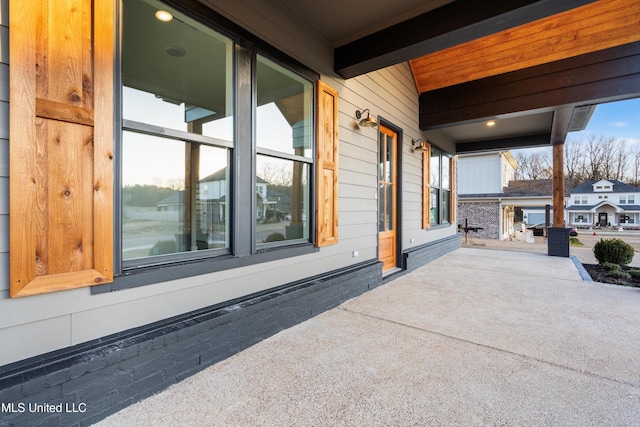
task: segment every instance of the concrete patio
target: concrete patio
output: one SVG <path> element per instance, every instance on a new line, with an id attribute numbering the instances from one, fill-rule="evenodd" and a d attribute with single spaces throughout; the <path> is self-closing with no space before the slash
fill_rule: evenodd
<path id="1" fill-rule="evenodd" d="M 551 257 L 538 253 L 464 247 L 364 295 L 272 337 L 100 422 L 100 426 L 202 425 L 403 426 L 407 425 L 610 426 L 640 426 L 640 289 L 584 282 L 571 259 Z"/>

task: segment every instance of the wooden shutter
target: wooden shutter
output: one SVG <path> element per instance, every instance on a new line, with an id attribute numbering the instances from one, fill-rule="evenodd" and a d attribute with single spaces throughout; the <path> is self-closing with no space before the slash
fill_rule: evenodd
<path id="1" fill-rule="evenodd" d="M 105 283 L 113 280 L 113 138 L 114 0 L 10 0 L 10 296 L 17 297 Z"/>
<path id="2" fill-rule="evenodd" d="M 430 144 L 424 142 L 427 149 L 423 151 L 422 158 L 422 169 L 423 191 L 423 200 L 422 207 L 423 205 L 422 220 L 422 228 L 430 228 L 430 170 L 431 148 Z"/>
<path id="3" fill-rule="evenodd" d="M 338 243 L 338 92 L 321 81 L 318 81 L 317 111 L 316 160 L 316 168 L 317 172 L 316 187 L 317 198 L 316 203 L 316 246 L 324 246 Z"/>

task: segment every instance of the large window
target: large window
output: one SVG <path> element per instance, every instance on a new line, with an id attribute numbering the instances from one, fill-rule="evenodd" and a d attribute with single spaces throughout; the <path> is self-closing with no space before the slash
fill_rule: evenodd
<path id="1" fill-rule="evenodd" d="M 229 167 L 233 140 L 233 44 L 230 39 L 169 8 L 161 3 L 137 0 L 125 0 L 123 4 L 122 88 L 122 257 L 123 261 L 184 252 L 229 248 L 230 219 L 228 198 L 230 191 Z M 154 16 L 158 10 L 169 12 L 174 17 L 166 23 Z"/>
<path id="2" fill-rule="evenodd" d="M 236 58 L 236 44 L 233 38 L 209 27 L 159 1 L 151 0 L 124 0 L 122 15 L 122 78 L 121 197 L 121 257 L 125 268 L 187 259 L 232 254 L 250 255 L 264 248 L 311 242 L 311 175 L 314 154 L 313 83 L 257 49 L 244 50 L 243 56 Z M 169 12 L 168 19 L 159 20 L 157 11 Z"/>
<path id="3" fill-rule="evenodd" d="M 255 214 L 256 226 L 256 245 L 266 245 L 286 240 L 309 239 L 310 166 L 313 160 L 312 138 L 312 108 L 313 100 L 311 83 L 265 57 L 258 55 L 256 71 L 257 89 L 257 126 L 256 133 L 257 145 Z"/>
<path id="4" fill-rule="evenodd" d="M 452 216 L 451 208 L 452 204 L 452 179 L 454 178 L 451 173 L 452 169 L 452 159 L 438 150 L 431 148 L 431 157 L 429 162 L 430 168 L 430 199 L 429 203 L 430 209 L 430 224 L 433 225 L 450 223 Z"/>

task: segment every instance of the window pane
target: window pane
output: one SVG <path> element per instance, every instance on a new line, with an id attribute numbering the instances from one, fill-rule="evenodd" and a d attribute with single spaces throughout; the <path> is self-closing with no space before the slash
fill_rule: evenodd
<path id="1" fill-rule="evenodd" d="M 228 141 L 233 141 L 233 77 L 232 73 L 233 45 L 231 40 L 187 17 L 159 2 L 152 0 L 123 0 L 123 43 L 122 47 L 123 89 L 123 119 L 214 137 Z M 174 18 L 168 22 L 162 22 L 155 18 L 155 12 L 160 9 L 171 12 Z"/>
<path id="2" fill-rule="evenodd" d="M 431 224 L 440 224 L 439 217 L 439 204 L 438 189 L 431 188 L 430 209 L 430 220 Z"/>
<path id="3" fill-rule="evenodd" d="M 430 164 L 431 186 L 434 187 L 440 187 L 440 152 L 432 149 L 431 154 Z"/>
<path id="4" fill-rule="evenodd" d="M 274 158 L 260 155 L 257 158 L 256 199 L 256 241 L 258 245 L 267 244 L 283 240 L 309 239 L 309 202 L 310 198 L 309 177 L 309 164 Z"/>
<path id="5" fill-rule="evenodd" d="M 442 193 L 442 216 L 443 222 L 450 222 L 450 191 L 443 190 Z"/>
<path id="6" fill-rule="evenodd" d="M 441 188 L 445 189 L 449 189 L 450 187 L 450 158 L 443 155 L 442 160 L 442 184 Z"/>
<path id="7" fill-rule="evenodd" d="M 124 260 L 175 253 L 208 249 L 225 248 L 229 247 L 229 211 L 227 200 L 229 191 L 228 166 L 229 150 L 130 132 L 123 132 L 123 189 L 122 248 Z M 147 161 L 152 154 L 154 161 Z"/>
<path id="8" fill-rule="evenodd" d="M 257 61 L 257 147 L 312 158 L 312 116 L 313 86 L 310 82 L 263 57 L 258 54 Z"/>

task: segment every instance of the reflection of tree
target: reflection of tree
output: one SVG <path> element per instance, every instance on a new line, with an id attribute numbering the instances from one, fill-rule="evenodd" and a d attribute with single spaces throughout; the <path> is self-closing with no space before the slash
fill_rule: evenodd
<path id="1" fill-rule="evenodd" d="M 282 163 L 265 163 L 262 167 L 262 171 L 258 175 L 263 179 L 271 186 L 290 187 L 292 184 L 293 174 L 292 176 L 291 165 Z"/>
<path id="2" fill-rule="evenodd" d="M 158 202 L 170 196 L 176 192 L 174 189 L 165 187 L 160 187 L 153 185 L 126 185 L 123 189 L 124 203 L 129 206 L 144 207 L 149 207 L 156 206 Z"/>

